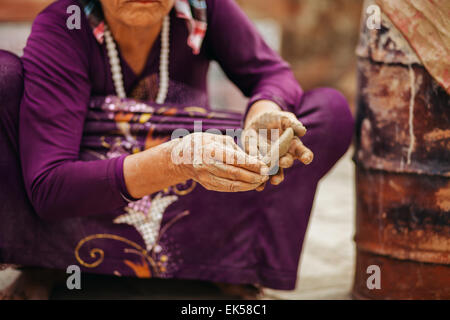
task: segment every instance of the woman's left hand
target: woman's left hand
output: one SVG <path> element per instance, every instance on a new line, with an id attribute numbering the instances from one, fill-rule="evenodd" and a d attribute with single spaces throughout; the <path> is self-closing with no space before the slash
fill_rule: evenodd
<path id="1" fill-rule="evenodd" d="M 300 161 L 306 165 L 311 163 L 313 159 L 313 152 L 301 142 L 300 138 L 304 136 L 307 130 L 293 113 L 282 111 L 278 105 L 271 101 L 267 100 L 261 100 L 253 104 L 248 113 L 245 123 L 244 130 L 242 134 L 242 139 L 245 150 L 248 152 L 250 147 L 247 142 L 250 136 L 258 133 L 260 129 L 267 129 L 267 139 L 266 143 L 270 145 L 271 139 L 270 135 L 271 129 L 279 129 L 279 137 L 288 128 L 292 128 L 294 132 L 294 137 L 291 141 L 288 152 L 279 159 L 279 172 L 270 178 L 270 182 L 274 185 L 280 184 L 284 179 L 284 174 L 283 169 L 291 167 L 296 159 Z M 265 188 L 265 182 L 255 190 L 261 191 Z"/>

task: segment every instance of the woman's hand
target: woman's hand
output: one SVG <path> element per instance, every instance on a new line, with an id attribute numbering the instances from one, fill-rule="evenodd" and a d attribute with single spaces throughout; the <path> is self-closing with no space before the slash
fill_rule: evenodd
<path id="1" fill-rule="evenodd" d="M 206 133 L 194 133 L 181 138 L 172 140 L 139 153 L 127 156 L 124 162 L 124 174 L 126 186 L 129 194 L 134 198 L 140 198 L 168 187 L 192 179 L 196 181 L 209 190 L 225 192 L 233 192 L 253 190 L 268 180 L 268 167 L 255 157 L 250 156 L 240 149 L 231 137 Z"/>
<path id="2" fill-rule="evenodd" d="M 233 192 L 253 190 L 268 180 L 268 167 L 260 160 L 247 154 L 241 149 L 238 146 L 230 136 L 205 133 L 193 133 L 182 138 L 172 150 L 172 161 L 180 171 L 180 175 L 196 181 L 209 190 L 225 192 Z"/>
<path id="3" fill-rule="evenodd" d="M 294 132 L 294 137 L 292 140 L 287 153 L 280 158 L 279 163 L 280 169 L 277 174 L 271 177 L 270 180 L 273 185 L 279 185 L 284 179 L 283 168 L 287 168 L 291 167 L 296 159 L 300 161 L 306 165 L 312 162 L 313 158 L 313 152 L 303 144 L 300 139 L 306 134 L 306 129 L 293 113 L 282 111 L 274 102 L 266 100 L 261 100 L 253 104 L 246 118 L 244 130 L 242 136 L 243 145 L 248 153 L 250 149 L 249 141 L 251 136 L 259 136 L 260 129 L 267 129 L 267 139 L 258 139 L 258 151 L 264 156 L 264 150 L 269 150 L 273 139 L 271 136 L 271 129 L 278 129 L 278 136 L 281 136 L 287 128 L 292 128 Z M 264 189 L 265 183 L 256 189 L 260 191 Z M 267 147 L 262 144 L 267 142 Z"/>

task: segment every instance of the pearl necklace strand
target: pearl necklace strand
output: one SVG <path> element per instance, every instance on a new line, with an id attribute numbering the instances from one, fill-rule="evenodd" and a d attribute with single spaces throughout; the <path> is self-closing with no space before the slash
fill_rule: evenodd
<path id="1" fill-rule="evenodd" d="M 161 46 L 159 72 L 159 90 L 155 102 L 161 104 L 165 102 L 167 96 L 169 85 L 169 47 L 170 18 L 166 16 L 163 21 L 161 33 Z M 104 34 L 106 45 L 111 71 L 113 81 L 116 93 L 119 98 L 126 98 L 126 93 L 124 87 L 122 70 L 115 42 L 107 25 L 105 24 Z"/>

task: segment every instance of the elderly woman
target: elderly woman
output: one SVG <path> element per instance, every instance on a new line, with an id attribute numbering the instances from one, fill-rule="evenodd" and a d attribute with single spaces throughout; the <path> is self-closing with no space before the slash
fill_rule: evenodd
<path id="1" fill-rule="evenodd" d="M 20 112 L 19 149 L 25 189 L 34 210 L 11 223 L 21 224 L 27 236 L 10 232 L 8 241 L 1 243 L 3 252 L 0 262 L 65 270 L 70 265 L 80 265 L 82 271 L 125 276 L 195 279 L 245 286 L 252 285 L 288 290 L 295 287 L 299 259 L 317 183 L 347 149 L 351 140 L 353 121 L 345 98 L 335 90 L 324 88 L 304 93 L 294 78 L 288 64 L 266 45 L 249 20 L 232 0 L 111 0 L 89 1 L 61 0 L 52 4 L 36 18 L 22 58 L 24 73 L 24 89 Z M 186 128 L 191 132 L 195 120 L 203 120 L 204 128 L 235 129 L 244 124 L 244 135 L 254 129 L 278 129 L 283 132 L 292 127 L 295 136 L 289 143 L 289 151 L 279 159 L 280 170 L 269 178 L 267 163 L 257 156 L 245 153 L 232 139 L 209 133 L 197 133 L 170 140 L 173 129 Z M 217 61 L 228 76 L 250 100 L 244 115 L 210 111 L 207 92 L 207 72 L 211 60 Z M 188 161 L 175 162 L 173 156 L 190 149 L 193 136 L 199 138 L 199 148 L 212 158 L 200 165 Z M 82 9 L 79 28 L 70 25 L 74 5 Z M 33 248 L 26 253 L 7 244 L 15 243 L 16 248 Z M 222 162 L 225 151 L 232 161 Z"/>

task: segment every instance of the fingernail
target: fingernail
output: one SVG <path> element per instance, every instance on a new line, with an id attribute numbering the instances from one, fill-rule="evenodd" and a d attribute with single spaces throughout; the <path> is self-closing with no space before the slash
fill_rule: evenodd
<path id="1" fill-rule="evenodd" d="M 301 156 L 301 161 L 305 164 L 310 164 L 312 161 L 313 160 L 313 156 L 311 154 L 307 153 L 306 153 Z"/>
<path id="2" fill-rule="evenodd" d="M 278 185 L 283 181 L 280 179 L 272 179 L 271 183 L 273 184 L 271 185 Z"/>

